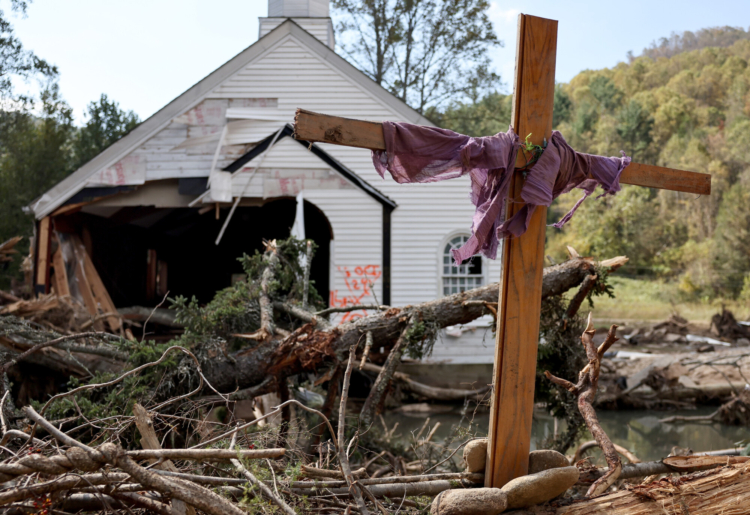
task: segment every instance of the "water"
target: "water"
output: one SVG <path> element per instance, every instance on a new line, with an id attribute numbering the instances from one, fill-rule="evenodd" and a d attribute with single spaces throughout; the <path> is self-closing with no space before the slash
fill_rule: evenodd
<path id="1" fill-rule="evenodd" d="M 664 424 L 659 419 L 675 415 L 695 416 L 711 414 L 716 408 L 708 407 L 687 411 L 675 411 L 663 412 L 651 410 L 599 411 L 597 413 L 603 428 L 613 442 L 626 448 L 643 461 L 658 460 L 670 454 L 673 446 L 689 448 L 696 452 L 733 448 L 735 443 L 750 438 L 750 430 L 737 426 L 726 426 L 716 423 L 686 423 Z M 412 440 L 410 433 L 417 434 L 429 415 L 431 428 L 437 421 L 441 424 L 432 439 L 436 441 L 444 440 L 459 423 L 465 428 L 471 424 L 472 431 L 478 436 L 487 436 L 489 418 L 487 412 L 463 415 L 460 409 L 448 408 L 451 410 L 442 413 L 418 414 L 388 413 L 385 417 L 386 423 L 391 429 L 397 421 L 399 425 L 395 434 Z M 554 419 L 542 411 L 536 410 L 532 425 L 532 450 L 538 448 L 554 431 Z M 586 434 L 582 441 L 593 439 L 590 434 Z M 427 434 L 427 430 L 423 433 L 422 438 Z"/>

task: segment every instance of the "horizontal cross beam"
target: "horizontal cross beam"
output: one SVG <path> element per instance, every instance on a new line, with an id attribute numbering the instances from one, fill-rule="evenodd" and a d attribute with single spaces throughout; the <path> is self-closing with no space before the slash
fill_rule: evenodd
<path id="1" fill-rule="evenodd" d="M 316 113 L 302 109 L 298 109 L 295 116 L 295 138 L 313 143 L 320 142 L 376 150 L 385 150 L 385 145 L 382 124 L 378 123 L 332 116 Z M 632 162 L 623 172 L 620 178 L 620 183 L 704 195 L 711 195 L 711 175 Z"/>

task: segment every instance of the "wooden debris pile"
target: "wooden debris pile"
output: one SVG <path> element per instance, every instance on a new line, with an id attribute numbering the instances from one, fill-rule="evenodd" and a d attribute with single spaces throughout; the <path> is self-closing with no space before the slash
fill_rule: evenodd
<path id="1" fill-rule="evenodd" d="M 10 262 L 13 260 L 14 254 L 17 254 L 19 252 L 14 248 L 23 238 L 20 236 L 16 236 L 0 244 L 0 263 Z"/>
<path id="2" fill-rule="evenodd" d="M 132 339 L 132 332 L 123 326 L 122 319 L 110 297 L 80 237 L 53 232 L 51 239 L 52 246 L 49 270 L 51 277 L 51 291 L 47 293 L 39 293 L 33 297 L 22 298 L 9 292 L 0 292 L 0 315 L 11 315 L 37 323 L 51 330 L 64 334 L 71 334 L 88 330 L 92 328 L 98 331 L 108 331 Z M 0 263 L 11 260 L 16 251 L 13 247 L 23 238 L 15 237 L 0 245 Z"/>
<path id="3" fill-rule="evenodd" d="M 437 427 L 423 427 L 413 440 L 418 459 L 412 463 L 386 449 L 368 448 L 373 442 L 390 439 L 387 431 L 380 436 L 368 437 L 378 426 L 363 423 L 364 415 L 350 416 L 349 392 L 353 368 L 371 365 L 357 340 L 341 354 L 334 338 L 325 343 L 346 358 L 332 368 L 326 397 L 320 410 L 291 397 L 288 380 L 278 375 L 270 382 L 283 402 L 265 413 L 243 420 L 230 414 L 219 421 L 206 416 L 209 411 L 225 410 L 237 393 L 225 394 L 217 387 L 211 366 L 221 353 L 206 361 L 182 346 L 167 347 L 158 359 L 125 370 L 101 383 L 86 383 L 54 397 L 38 410 L 28 406 L 8 414 L 11 398 L 7 389 L 0 402 L 2 421 L 0 476 L 0 505 L 6 514 L 41 510 L 85 513 L 107 510 L 123 514 L 137 509 L 162 514 L 259 512 L 394 514 L 426 512 L 443 515 L 497 514 L 510 510 L 526 510 L 530 513 L 651 513 L 658 508 L 687 506 L 691 513 L 706 513 L 709 507 L 725 509 L 750 501 L 750 465 L 745 457 L 687 456 L 642 463 L 612 443 L 599 425 L 593 408 L 603 356 L 616 339 L 614 326 L 603 343 L 595 347 L 591 319 L 581 339 L 589 359 L 576 384 L 554 377 L 554 382 L 574 394 L 587 425 L 606 455 L 609 468 L 594 468 L 585 460 L 571 462 L 555 450 L 534 451 L 529 458 L 529 473 L 497 489 L 483 487 L 487 440 L 432 442 Z M 158 385 L 174 379 L 161 365 L 177 358 L 179 374 L 197 378 L 183 394 L 164 398 L 156 388 L 146 393 L 147 409 L 136 403 L 131 414 L 116 410 L 89 420 L 79 409 L 95 399 L 110 399 L 153 374 Z M 310 328 L 315 316 L 285 338 L 284 367 L 296 367 L 295 362 L 333 359 L 318 345 L 321 333 L 341 337 L 342 326 L 327 332 Z M 36 342 L 13 360 L 20 361 L 63 346 L 75 353 L 75 340 L 96 337 L 98 332 Z M 410 320 L 399 320 L 404 310 L 397 310 L 384 319 L 395 318 L 398 340 L 407 338 L 416 311 L 409 312 Z M 397 373 L 387 360 L 377 371 L 378 377 L 390 368 L 390 377 L 419 391 L 421 385 Z M 46 414 L 63 411 L 68 405 L 74 415 L 51 421 Z M 462 451 L 466 469 L 461 472 L 455 457 Z M 280 422 L 258 427 L 277 416 Z M 102 346 L 101 352 L 124 352 Z M 654 475 L 643 484 L 633 480 Z M 620 454 L 632 462 L 623 466 Z M 375 334 L 375 325 L 363 325 Z M 247 350 L 233 356 L 239 361 Z"/>

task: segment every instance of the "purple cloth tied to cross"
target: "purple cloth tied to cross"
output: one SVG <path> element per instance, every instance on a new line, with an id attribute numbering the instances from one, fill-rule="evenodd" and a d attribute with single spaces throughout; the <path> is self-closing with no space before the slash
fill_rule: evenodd
<path id="1" fill-rule="evenodd" d="M 511 126 L 507 133 L 499 133 L 493 136 L 473 138 L 445 129 L 401 123 L 383 122 L 383 128 L 386 151 L 372 151 L 373 164 L 382 178 L 387 170 L 398 183 L 433 182 L 459 177 L 468 174 L 471 180 L 470 199 L 476 208 L 471 229 L 472 235 L 462 247 L 451 252 L 457 264 L 479 253 L 495 260 L 500 239 L 524 234 L 536 206 L 549 206 L 555 198 L 576 188 L 583 189 L 584 195 L 564 217 L 553 226 L 560 228 L 569 220 L 584 200 L 600 185 L 604 191 L 602 196 L 620 191 L 619 178 L 623 170 L 630 162 L 630 157 L 605 157 L 575 152 L 558 131 L 553 131 L 547 146 L 539 159 L 529 170 L 518 201 L 526 204 L 508 220 L 505 216 L 508 193 L 520 145 L 520 139 Z"/>

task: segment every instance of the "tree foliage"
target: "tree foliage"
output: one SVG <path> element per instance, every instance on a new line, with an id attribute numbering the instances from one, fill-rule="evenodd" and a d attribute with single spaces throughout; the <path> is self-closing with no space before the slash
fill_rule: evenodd
<path id="1" fill-rule="evenodd" d="M 750 187 L 750 39 L 743 29 L 722 28 L 675 35 L 627 63 L 623 62 L 610 69 L 582 71 L 568 83 L 556 85 L 553 124 L 576 150 L 603 155 L 618 155 L 622 149 L 635 161 L 712 174 L 712 195 L 701 197 L 675 192 L 625 187 L 618 196 L 585 201 L 571 222 L 561 230 L 549 228 L 548 241 L 553 252 L 569 244 L 581 252 L 597 254 L 625 254 L 632 258 L 627 268 L 633 274 L 674 278 L 687 298 L 708 298 L 718 295 L 737 296 L 750 281 L 750 219 L 747 215 Z M 493 93 L 476 100 L 455 103 L 431 118 L 443 126 L 474 136 L 488 135 L 508 129 L 511 96 Z M 557 221 L 582 194 L 575 191 L 556 200 L 549 212 L 549 222 Z"/>
<path id="2" fill-rule="evenodd" d="M 654 41 L 648 48 L 644 49 L 642 55 L 655 59 L 662 57 L 669 58 L 680 53 L 710 47 L 729 47 L 739 40 L 750 39 L 750 32 L 738 27 L 725 26 L 702 29 L 694 33 L 690 31 L 679 33 L 673 33 L 668 37 L 661 37 L 658 42 Z"/>
<path id="3" fill-rule="evenodd" d="M 73 168 L 77 169 L 132 130 L 140 123 L 140 119 L 135 112 L 121 110 L 117 102 L 109 100 L 106 94 L 102 94 L 99 100 L 89 103 L 86 123 L 77 133 L 72 145 L 74 159 Z"/>
<path id="4" fill-rule="evenodd" d="M 24 48 L 14 33 L 12 25 L 4 12 L 0 9 L 0 242 L 17 235 L 31 236 L 33 229 L 32 217 L 23 211 L 34 199 L 134 128 L 140 121 L 133 111 L 125 111 L 103 94 L 98 101 L 89 104 L 86 123 L 80 129 L 74 125 L 72 111 L 60 94 L 57 82 L 58 73 L 57 69 Z M 13 86 L 32 78 L 38 79 L 42 92 L 37 96 L 16 93 Z M 11 0 L 11 11 L 24 15 L 28 2 L 23 0 Z M 29 240 L 25 239 L 17 248 L 23 254 L 28 250 Z M 15 273 L 19 265 L 17 259 L 8 274 L 4 274 L 3 281 Z"/>
<path id="5" fill-rule="evenodd" d="M 499 77 L 491 71 L 488 49 L 503 44 L 496 37 L 486 12 L 489 6 L 488 0 L 333 0 L 340 49 L 363 72 L 421 113 L 430 106 L 439 106 L 461 97 L 468 98 L 478 93 L 494 89 L 499 84 Z"/>
<path id="6" fill-rule="evenodd" d="M 23 102 L 24 98 L 19 98 L 14 95 L 13 80 L 18 79 L 27 80 L 35 76 L 43 79 L 56 77 L 58 73 L 57 68 L 23 47 L 22 43 L 16 36 L 12 24 L 5 11 L 0 7 L 0 102 L 7 103 Z M 25 15 L 29 0 L 9 0 L 11 11 L 17 14 Z"/>

